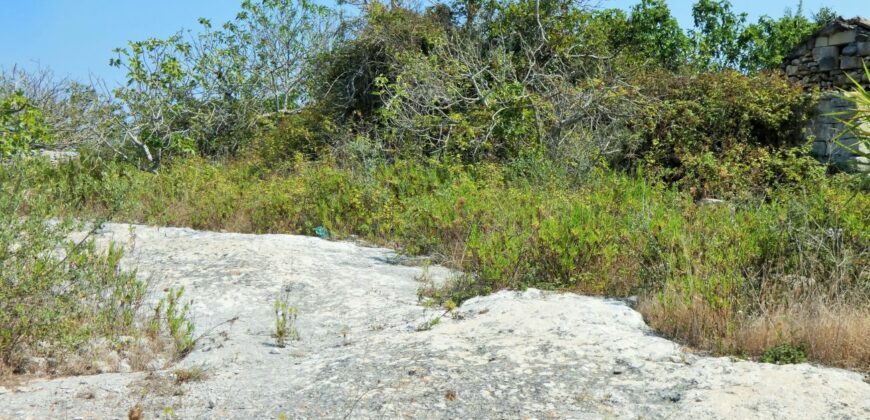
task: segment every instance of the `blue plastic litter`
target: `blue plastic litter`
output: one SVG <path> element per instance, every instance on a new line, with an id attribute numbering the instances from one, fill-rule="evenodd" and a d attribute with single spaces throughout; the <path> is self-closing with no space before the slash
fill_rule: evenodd
<path id="1" fill-rule="evenodd" d="M 330 233 L 327 228 L 323 226 L 319 226 L 314 229 L 314 234 L 322 239 L 329 239 L 330 237 Z"/>

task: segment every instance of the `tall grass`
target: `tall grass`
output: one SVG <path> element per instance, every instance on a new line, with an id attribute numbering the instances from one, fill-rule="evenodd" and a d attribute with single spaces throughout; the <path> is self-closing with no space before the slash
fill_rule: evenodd
<path id="1" fill-rule="evenodd" d="M 173 345 L 167 345 L 163 330 L 147 331 L 150 324 L 142 311 L 147 293 L 146 283 L 136 277 L 136 272 L 122 269 L 123 248 L 112 243 L 104 250 L 98 247 L 92 234 L 100 222 L 87 225 L 67 217 L 59 218 L 51 189 L 43 190 L 34 182 L 52 167 L 45 161 L 12 159 L 0 163 L 0 377 L 10 373 L 45 374 L 77 374 L 143 368 L 157 356 L 174 357 L 178 352 Z M 103 202 L 112 202 L 101 190 L 96 196 Z M 157 313 L 153 319 L 159 321 L 163 314 Z M 186 312 L 175 317 L 186 320 Z M 100 213 L 110 213 L 104 207 Z"/>
<path id="2" fill-rule="evenodd" d="M 243 232 L 312 234 L 315 227 L 324 226 L 337 238 L 353 235 L 412 254 L 428 254 L 471 275 L 438 297 L 454 301 L 503 288 L 537 287 L 611 296 L 640 295 L 639 309 L 654 328 L 689 345 L 716 352 L 758 356 L 771 347 L 784 343 L 805 348 L 809 359 L 852 368 L 870 368 L 870 316 L 867 305 L 870 300 L 870 195 L 852 189 L 848 176 L 834 177 L 815 184 L 779 190 L 763 200 L 721 205 L 698 205 L 689 195 L 639 176 L 600 170 L 580 182 L 558 171 L 535 170 L 539 177 L 522 177 L 509 165 L 468 165 L 399 161 L 362 171 L 343 168 L 331 161 L 309 162 L 298 159 L 287 172 L 275 174 L 247 161 L 218 164 L 192 159 L 171 164 L 160 174 L 144 173 L 119 164 L 78 161 L 42 170 L 38 185 L 58 203 L 73 203 L 64 209 L 80 216 L 100 216 L 117 201 L 123 203 L 116 217 L 126 221 Z"/>

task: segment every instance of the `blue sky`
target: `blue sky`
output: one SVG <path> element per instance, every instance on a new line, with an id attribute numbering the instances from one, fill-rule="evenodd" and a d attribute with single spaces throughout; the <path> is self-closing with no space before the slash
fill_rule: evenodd
<path id="1" fill-rule="evenodd" d="M 0 0 L 0 39 L 2 43 L 0 50 L 0 67 L 7 69 L 17 64 L 31 69 L 39 65 L 53 69 L 57 75 L 85 80 L 92 74 L 107 80 L 111 84 L 121 82 L 124 76 L 120 71 L 110 68 L 107 64 L 113 48 L 125 45 L 127 40 L 137 40 L 149 37 L 166 37 L 182 27 L 194 28 L 198 17 L 206 17 L 216 24 L 233 18 L 242 0 Z M 735 10 L 748 12 L 752 21 L 761 15 L 781 16 L 786 8 L 795 6 L 798 0 L 732 0 Z M 862 13 L 870 15 L 870 7 L 860 7 L 867 0 L 804 0 L 805 11 L 815 11 L 825 4 L 844 16 L 851 17 Z M 668 0 L 671 10 L 683 26 L 691 26 L 691 5 L 696 0 Z M 602 7 L 629 7 L 639 0 L 602 0 Z"/>
<path id="2" fill-rule="evenodd" d="M 735 11 L 748 13 L 750 21 L 756 21 L 760 16 L 767 15 L 774 17 L 782 16 L 786 9 L 796 9 L 799 0 L 730 0 Z M 805 15 L 818 11 L 823 6 L 829 7 L 842 16 L 849 18 L 860 15 L 870 16 L 870 7 L 866 0 L 803 0 Z M 692 5 L 698 0 L 667 0 L 672 13 L 678 20 L 683 27 L 690 27 L 693 23 L 691 13 Z M 606 7 L 618 7 L 626 9 L 639 2 L 639 0 L 601 0 Z"/>

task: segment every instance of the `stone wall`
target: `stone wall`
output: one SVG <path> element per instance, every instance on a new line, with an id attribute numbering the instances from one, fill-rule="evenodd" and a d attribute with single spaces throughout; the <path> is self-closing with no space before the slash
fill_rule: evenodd
<path id="1" fill-rule="evenodd" d="M 784 68 L 789 79 L 810 88 L 818 87 L 823 90 L 848 89 L 854 86 L 847 75 L 870 86 L 870 82 L 864 71 L 864 62 L 870 63 L 870 21 L 861 17 L 848 20 L 837 19 L 794 49 L 784 62 Z"/>
<path id="2" fill-rule="evenodd" d="M 844 125 L 838 120 L 849 120 L 855 110 L 854 103 L 844 98 L 839 94 L 827 93 L 822 95 L 817 105 L 818 115 L 811 121 L 810 132 L 813 140 L 812 147 L 812 152 L 819 160 L 845 169 L 866 172 L 870 171 L 870 161 L 866 158 L 856 156 L 849 150 L 840 146 L 841 144 L 865 153 L 870 152 L 866 145 L 861 143 L 852 134 L 845 130 Z M 847 113 L 840 116 L 832 116 L 831 113 Z"/>
<path id="3" fill-rule="evenodd" d="M 850 77 L 870 90 L 870 82 L 864 69 L 864 64 L 870 65 L 870 20 L 859 17 L 847 20 L 839 18 L 825 27 L 793 49 L 783 62 L 783 69 L 790 80 L 799 83 L 807 90 L 821 89 L 822 95 L 817 106 L 817 116 L 812 120 L 808 131 L 813 140 L 812 149 L 814 154 L 820 161 L 846 169 L 862 171 L 870 171 L 870 163 L 866 158 L 858 157 L 848 149 L 852 148 L 867 152 L 866 148 L 850 133 L 842 134 L 847 128 L 839 121 L 850 119 L 849 113 L 856 111 L 854 103 L 842 97 L 842 91 L 853 91 L 855 87 Z M 830 113 L 846 113 L 839 116 L 831 116 Z"/>

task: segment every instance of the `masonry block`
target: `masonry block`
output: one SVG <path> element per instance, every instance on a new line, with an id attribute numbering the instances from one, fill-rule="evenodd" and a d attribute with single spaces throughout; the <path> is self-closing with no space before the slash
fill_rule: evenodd
<path id="1" fill-rule="evenodd" d="M 856 55 L 858 50 L 857 48 L 857 44 L 856 43 L 852 43 L 847 45 L 842 49 L 841 54 L 845 56 L 854 56 Z"/>
<path id="2" fill-rule="evenodd" d="M 813 142 L 811 152 L 812 155 L 820 158 L 829 156 L 829 143 L 822 141 Z"/>
<path id="3" fill-rule="evenodd" d="M 840 63 L 836 57 L 825 57 L 818 60 L 819 66 L 819 71 L 830 71 L 839 68 Z"/>
<path id="4" fill-rule="evenodd" d="M 828 47 L 820 47 L 814 48 L 812 53 L 814 61 L 820 61 L 824 58 L 839 58 L 839 48 L 830 46 Z"/>
<path id="5" fill-rule="evenodd" d="M 844 70 L 848 70 L 859 69 L 863 68 L 863 58 L 861 57 L 849 56 L 845 56 L 840 58 L 840 69 Z"/>
<path id="6" fill-rule="evenodd" d="M 828 37 L 828 45 L 833 46 L 848 44 L 856 41 L 857 31 L 855 30 L 850 30 L 846 31 L 838 32 L 833 34 Z"/>

